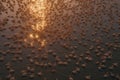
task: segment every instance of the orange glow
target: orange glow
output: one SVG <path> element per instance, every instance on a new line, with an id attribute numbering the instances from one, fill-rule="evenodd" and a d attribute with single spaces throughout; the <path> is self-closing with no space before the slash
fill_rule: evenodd
<path id="1" fill-rule="evenodd" d="M 33 3 L 30 5 L 30 11 L 31 15 L 32 15 L 37 18 L 38 17 L 42 20 L 38 22 L 34 25 L 32 25 L 32 29 L 35 30 L 39 31 L 44 30 L 45 26 L 46 26 L 45 15 L 45 8 L 46 10 L 45 4 L 45 0 L 32 0 Z"/>
<path id="2" fill-rule="evenodd" d="M 45 39 L 41 38 L 42 34 L 41 34 L 44 29 L 45 29 L 46 23 L 45 16 L 46 18 L 46 11 L 45 13 L 46 9 L 45 11 L 46 7 L 46 3 L 45 0 L 30 0 L 32 1 L 30 5 L 29 4 L 29 9 L 30 13 L 33 17 L 34 18 L 40 20 L 36 22 L 33 23 L 35 24 L 30 24 L 32 30 L 28 35 L 26 39 L 23 40 L 28 43 L 32 46 L 34 46 L 34 43 L 40 44 L 41 47 L 44 47 L 46 44 L 47 43 Z"/>
<path id="3" fill-rule="evenodd" d="M 42 40 L 41 45 L 43 48 L 46 44 L 46 40 L 44 40 L 46 39 Z"/>
<path id="4" fill-rule="evenodd" d="M 34 38 L 33 34 L 30 34 L 29 37 L 33 39 Z"/>

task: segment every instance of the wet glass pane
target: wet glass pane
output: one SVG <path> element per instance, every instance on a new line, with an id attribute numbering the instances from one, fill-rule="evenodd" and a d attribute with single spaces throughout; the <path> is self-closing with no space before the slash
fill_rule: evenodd
<path id="1" fill-rule="evenodd" d="M 120 64 L 119 66 L 120 60 L 120 0 L 0 0 L 0 80 L 120 80 Z"/>

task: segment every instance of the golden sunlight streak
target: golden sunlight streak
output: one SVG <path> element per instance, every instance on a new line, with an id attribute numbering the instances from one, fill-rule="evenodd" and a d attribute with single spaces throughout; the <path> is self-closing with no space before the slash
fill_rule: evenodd
<path id="1" fill-rule="evenodd" d="M 45 8 L 46 4 L 45 6 L 45 0 L 32 0 L 33 3 L 30 5 L 30 13 L 35 17 L 40 18 L 40 22 L 39 20 L 35 25 L 32 25 L 32 29 L 38 31 L 44 30 L 44 29 L 46 25 L 45 16 L 45 12 L 46 6 Z"/>
<path id="2" fill-rule="evenodd" d="M 45 28 L 46 24 L 45 16 L 46 18 L 46 1 L 44 0 L 32 0 L 32 1 L 29 6 L 30 15 L 32 15 L 33 19 L 33 20 L 31 20 L 30 19 L 31 23 L 33 21 L 34 22 L 34 24 L 30 24 L 32 31 L 30 32 L 29 33 L 27 37 L 26 38 L 25 40 L 24 38 L 24 42 L 26 42 L 30 44 L 32 46 L 37 43 L 38 44 L 42 47 L 44 47 L 46 44 L 47 43 L 45 39 L 42 38 L 43 34 L 42 36 L 42 33 Z M 34 18 L 36 20 L 38 21 L 34 21 Z"/>

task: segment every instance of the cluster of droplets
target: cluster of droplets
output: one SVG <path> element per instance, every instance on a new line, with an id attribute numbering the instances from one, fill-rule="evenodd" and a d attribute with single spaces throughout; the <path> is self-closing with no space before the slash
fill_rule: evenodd
<path id="1" fill-rule="evenodd" d="M 46 40 L 40 37 L 44 35 L 42 34 L 44 29 L 45 29 L 46 23 L 45 19 L 46 15 L 46 10 L 47 10 L 45 6 L 46 6 L 46 4 L 45 0 L 32 0 L 30 4 L 28 6 L 29 11 L 30 15 L 34 16 L 28 21 L 27 25 L 30 26 L 30 27 L 32 30 L 24 40 L 26 42 L 30 43 L 31 46 L 34 46 L 35 43 L 39 44 L 42 48 L 43 47 L 46 45 Z M 33 22 L 35 19 L 36 21 L 33 23 Z"/>
<path id="2" fill-rule="evenodd" d="M 0 3 L 0 80 L 58 80 L 120 80 L 119 68 L 120 44 L 120 0 L 1 0 Z"/>

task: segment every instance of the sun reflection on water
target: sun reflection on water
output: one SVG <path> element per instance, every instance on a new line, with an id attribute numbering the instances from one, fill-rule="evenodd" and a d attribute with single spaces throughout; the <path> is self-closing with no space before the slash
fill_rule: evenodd
<path id="1" fill-rule="evenodd" d="M 47 12 L 46 7 L 46 1 L 44 0 L 32 0 L 31 4 L 29 5 L 29 9 L 30 13 L 33 17 L 33 18 L 37 20 L 38 21 L 33 22 L 35 21 L 32 22 L 31 20 L 31 22 L 35 24 L 29 24 L 31 29 L 32 29 L 29 33 L 27 37 L 25 37 L 27 38 L 23 40 L 28 43 L 32 46 L 36 43 L 40 45 L 42 47 L 44 47 L 45 46 L 47 42 L 45 41 L 47 40 L 42 37 L 43 35 L 42 34 L 45 28 L 46 24 L 46 19 L 45 21 L 46 14 L 46 10 Z"/>
<path id="2" fill-rule="evenodd" d="M 44 29 L 46 25 L 45 17 L 46 15 L 46 11 L 45 13 L 46 9 L 45 5 L 46 6 L 45 0 L 32 0 L 33 3 L 30 5 L 30 12 L 34 17 L 39 18 L 40 18 L 41 21 L 39 21 L 34 25 L 32 25 L 32 29 L 37 30 L 37 31 L 44 30 Z"/>

